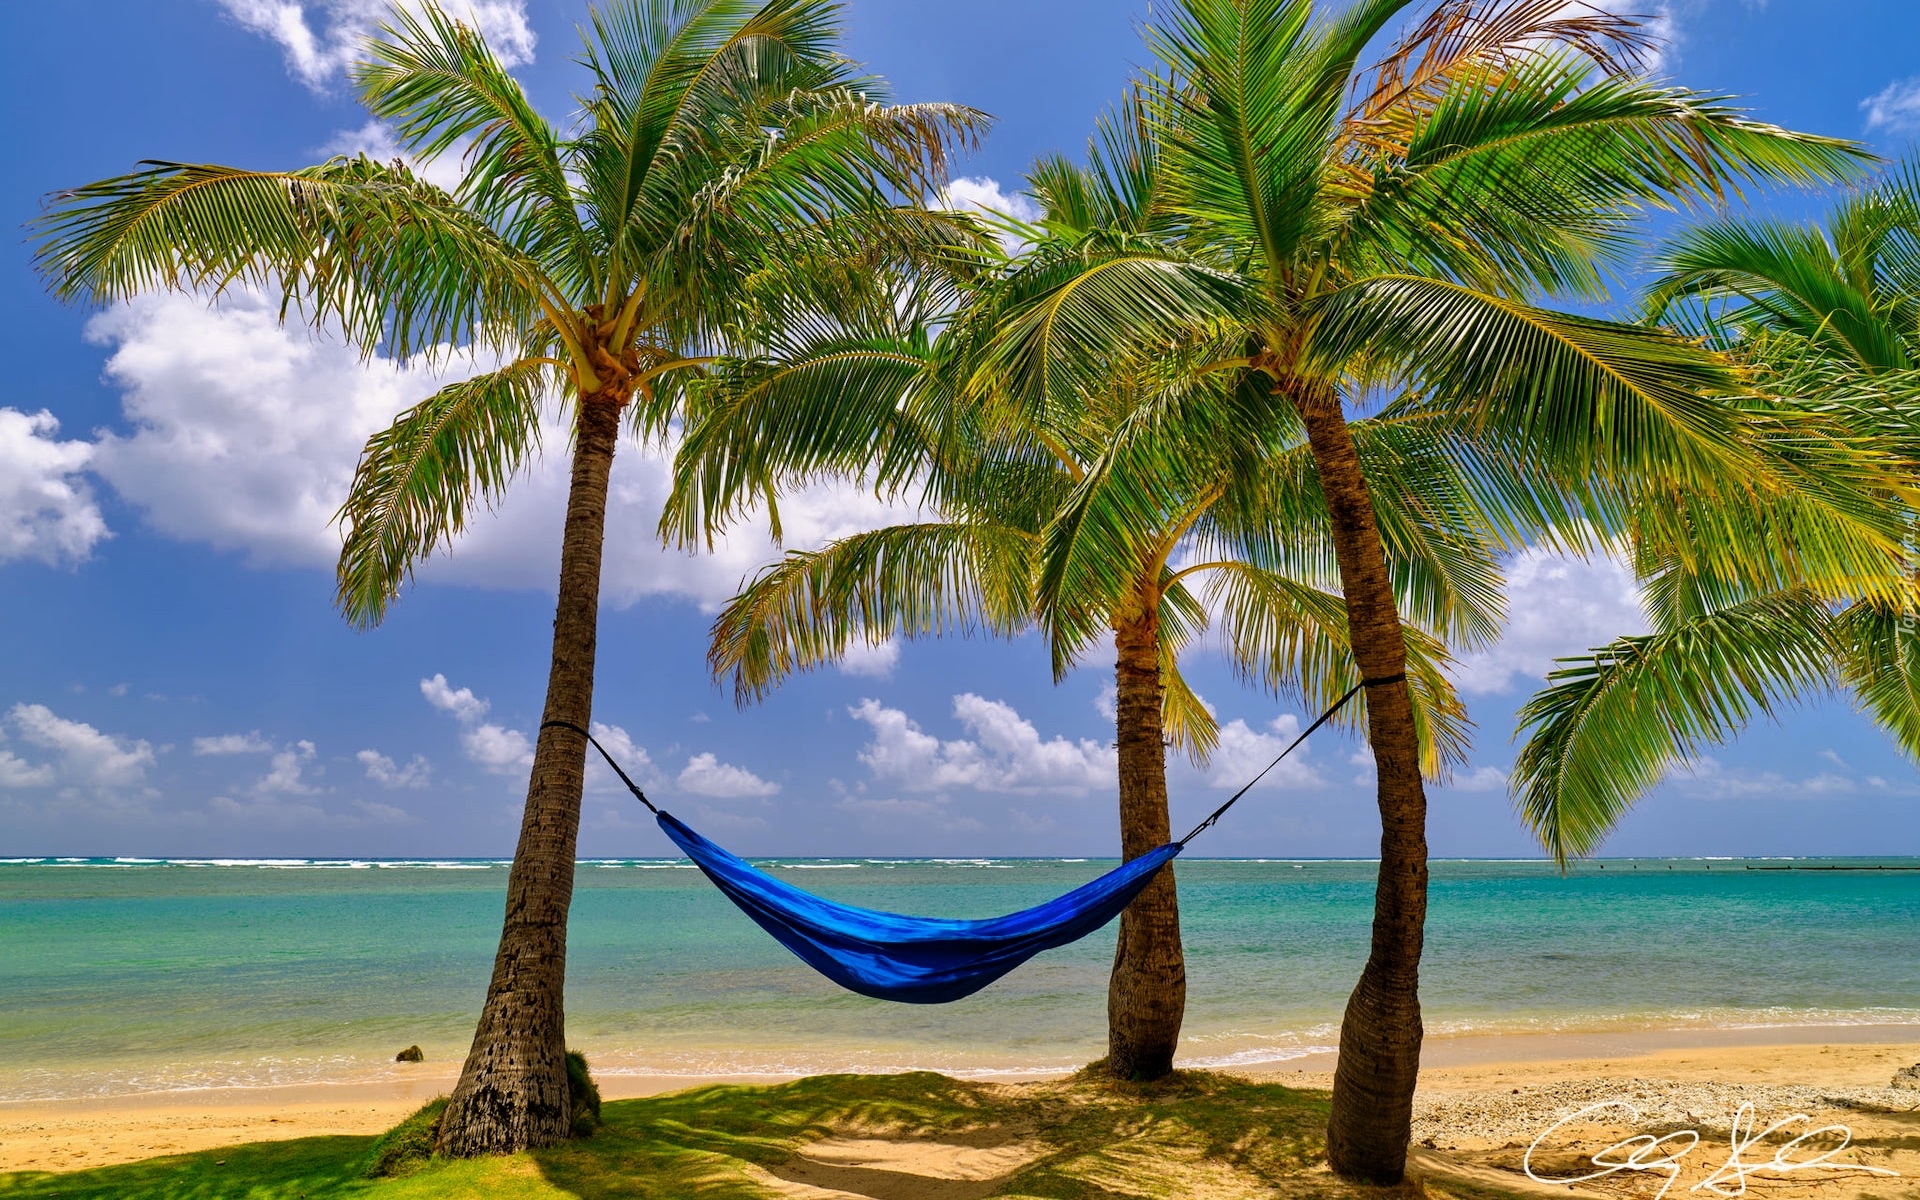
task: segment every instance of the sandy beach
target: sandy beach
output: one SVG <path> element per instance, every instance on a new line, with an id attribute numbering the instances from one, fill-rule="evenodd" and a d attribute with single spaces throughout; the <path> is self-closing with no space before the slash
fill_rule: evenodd
<path id="1" fill-rule="evenodd" d="M 1639 1111 L 1637 1121 L 1616 1107 L 1546 1138 L 1532 1162 L 1537 1176 L 1566 1178 L 1590 1154 L 1633 1133 L 1698 1129 L 1700 1146 L 1681 1161 L 1674 1195 L 1725 1163 L 1730 1120 L 1742 1104 L 1752 1104 L 1761 1127 L 1796 1113 L 1812 1118 L 1772 1137 L 1773 1144 L 1820 1126 L 1845 1125 L 1853 1141 L 1836 1159 L 1899 1175 L 1812 1170 L 1752 1179 L 1769 1196 L 1911 1197 L 1920 1186 L 1920 1092 L 1889 1089 L 1894 1071 L 1920 1062 L 1920 1028 L 1908 1026 L 1834 1026 L 1789 1028 L 1430 1038 L 1414 1128 L 1416 1167 L 1435 1179 L 1455 1178 L 1541 1194 L 1652 1195 L 1664 1173 L 1627 1172 L 1574 1189 L 1528 1184 L 1520 1161 L 1533 1140 L 1569 1112 L 1604 1101 L 1626 1100 Z M 0 1104 L 0 1170 L 71 1170 L 251 1141 L 378 1132 L 452 1085 L 453 1065 L 427 1064 L 407 1083 L 211 1090 L 113 1098 Z M 779 1082 L 781 1077 L 607 1075 L 601 1082 L 607 1099 L 621 1099 L 719 1083 Z M 1316 1089 L 1331 1086 L 1332 1056 L 1322 1055 L 1242 1072 L 1248 1076 Z M 1830 1136 L 1793 1153 L 1802 1159 L 1838 1143 Z M 1009 1088 L 1036 1086 L 1015 1078 L 994 1085 Z M 1770 1158 L 1756 1147 L 1746 1157 Z"/>

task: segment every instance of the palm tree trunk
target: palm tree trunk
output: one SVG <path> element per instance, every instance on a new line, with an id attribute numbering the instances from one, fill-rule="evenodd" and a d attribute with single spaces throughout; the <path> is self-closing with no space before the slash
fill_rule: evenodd
<path id="1" fill-rule="evenodd" d="M 504 924 L 488 994 L 465 1066 L 442 1120 L 435 1150 L 457 1156 L 512 1152 L 557 1143 L 569 1135 L 571 1108 L 565 1062 L 564 992 L 567 922 L 573 886 L 586 746 L 577 734 L 552 727 L 539 730 L 519 841 L 508 881 Z M 608 482 L 618 433 L 619 401 L 590 395 L 579 406 L 544 721 L 563 720 L 586 729 L 591 714 L 597 631 L 597 614 Z"/>
<path id="2" fill-rule="evenodd" d="M 1295 397 L 1328 507 L 1348 617 L 1350 644 L 1363 679 L 1402 678 L 1367 689 L 1368 738 L 1375 757 L 1382 837 L 1370 955 L 1343 1018 L 1328 1134 L 1328 1161 L 1337 1174 L 1383 1183 L 1398 1183 L 1404 1173 L 1423 1030 L 1418 991 L 1428 881 L 1425 797 L 1409 690 L 1404 680 L 1405 646 L 1369 492 L 1337 393 L 1327 388 L 1312 388 Z"/>
<path id="3" fill-rule="evenodd" d="M 1108 998 L 1109 1046 L 1106 1068 L 1117 1079 L 1157 1080 L 1170 1073 L 1183 1016 L 1186 987 L 1173 866 L 1168 863 L 1122 914 Z M 1163 690 L 1157 634 L 1158 616 L 1154 606 L 1145 603 L 1141 612 L 1115 622 L 1119 798 L 1123 858 L 1133 860 L 1170 840 L 1162 719 Z"/>

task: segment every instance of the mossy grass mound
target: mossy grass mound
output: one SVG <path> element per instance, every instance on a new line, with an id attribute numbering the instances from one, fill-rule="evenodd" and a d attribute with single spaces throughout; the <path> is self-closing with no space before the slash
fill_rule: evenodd
<path id="1" fill-rule="evenodd" d="M 587 1061 L 580 1052 L 570 1051 L 565 1054 L 571 1104 L 571 1133 L 576 1138 L 593 1136 L 602 1123 L 602 1102 L 599 1089 L 591 1077 Z"/>
<path id="2" fill-rule="evenodd" d="M 447 1105 L 447 1098 L 441 1097 L 429 1102 L 392 1129 L 378 1137 L 369 1151 L 366 1175 L 370 1178 L 394 1178 L 411 1174 L 425 1167 L 431 1158 L 441 1118 Z"/>

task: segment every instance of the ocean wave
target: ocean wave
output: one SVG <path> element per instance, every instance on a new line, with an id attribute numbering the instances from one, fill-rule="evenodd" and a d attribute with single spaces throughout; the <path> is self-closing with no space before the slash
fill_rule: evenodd
<path id="1" fill-rule="evenodd" d="M 1337 1053 L 1337 1044 L 1324 1044 L 1284 1048 L 1276 1047 L 1254 1048 L 1216 1056 L 1187 1057 L 1183 1056 L 1176 1058 L 1176 1066 L 1191 1069 L 1226 1069 L 1295 1060 L 1316 1055 Z"/>

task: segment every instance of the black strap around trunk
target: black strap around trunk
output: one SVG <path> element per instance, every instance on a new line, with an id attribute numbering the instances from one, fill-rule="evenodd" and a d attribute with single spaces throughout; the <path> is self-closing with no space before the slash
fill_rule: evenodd
<path id="1" fill-rule="evenodd" d="M 543 730 L 550 727 L 562 728 L 580 734 L 592 745 L 637 799 L 651 811 L 657 815 L 660 811 L 645 795 L 639 786 L 630 778 L 613 758 L 589 732 L 574 723 L 562 720 L 548 720 L 539 727 Z"/>

